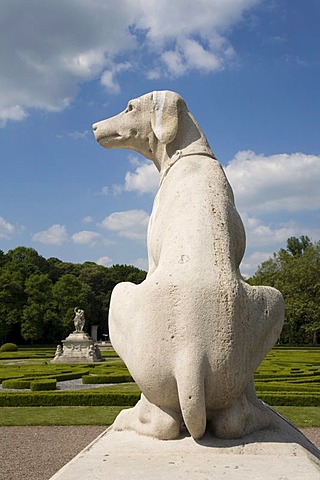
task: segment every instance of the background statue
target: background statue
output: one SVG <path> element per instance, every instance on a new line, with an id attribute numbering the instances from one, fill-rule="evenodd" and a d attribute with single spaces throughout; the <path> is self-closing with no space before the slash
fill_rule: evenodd
<path id="1" fill-rule="evenodd" d="M 81 309 L 77 307 L 74 310 L 75 316 L 73 322 L 74 320 L 75 329 L 75 333 L 83 332 L 84 324 L 85 326 L 85 319 L 84 310 Z"/>

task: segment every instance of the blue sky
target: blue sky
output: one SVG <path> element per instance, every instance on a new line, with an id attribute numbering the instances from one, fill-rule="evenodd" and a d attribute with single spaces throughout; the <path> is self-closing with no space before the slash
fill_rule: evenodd
<path id="1" fill-rule="evenodd" d="M 245 225 L 247 236 L 247 251 L 241 267 L 242 274 L 250 275 L 261 262 L 285 245 L 289 236 L 309 235 L 314 242 L 320 239 L 320 53 L 319 0 L 170 0 L 54 0 L 0 0 L 0 156 L 1 162 L 0 207 L 0 248 L 5 252 L 20 245 L 34 247 L 41 255 L 72 262 L 94 261 L 107 266 L 117 263 L 133 264 L 146 269 L 146 228 L 157 184 L 157 172 L 151 163 L 133 152 L 122 150 L 105 150 L 96 143 L 91 131 L 91 124 L 124 110 L 129 99 L 154 90 L 174 90 L 182 96 L 205 133 L 214 152 L 224 167 L 235 194 L 236 203 Z"/>

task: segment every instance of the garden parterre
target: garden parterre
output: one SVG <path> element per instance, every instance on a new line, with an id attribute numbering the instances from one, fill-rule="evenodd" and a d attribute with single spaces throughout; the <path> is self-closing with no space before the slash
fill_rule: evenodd
<path id="1" fill-rule="evenodd" d="M 114 351 L 103 352 L 105 361 L 101 363 L 89 364 L 49 364 L 50 359 L 54 357 L 54 349 L 37 348 L 33 349 L 24 348 L 14 352 L 1 353 L 0 360 L 0 381 L 3 387 L 0 393 L 0 406 L 79 405 L 134 405 L 140 394 L 138 387 L 134 384 L 126 367 Z M 255 372 L 255 384 L 258 397 L 270 405 L 277 406 L 320 406 L 320 348 L 311 348 L 275 347 L 267 356 Z M 76 390 L 52 390 L 57 382 L 66 381 L 73 379 L 82 379 L 82 383 L 91 387 L 97 384 L 106 384 L 105 387 Z"/>

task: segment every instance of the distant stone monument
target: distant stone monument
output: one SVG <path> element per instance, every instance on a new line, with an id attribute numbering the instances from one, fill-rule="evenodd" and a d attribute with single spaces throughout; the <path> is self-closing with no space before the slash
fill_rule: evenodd
<path id="1" fill-rule="evenodd" d="M 98 346 L 97 346 L 92 338 L 86 333 L 83 330 L 85 323 L 85 317 L 84 310 L 77 307 L 74 310 L 75 316 L 73 320 L 74 321 L 75 331 L 69 335 L 66 339 L 62 341 L 63 347 L 58 344 L 55 356 L 51 362 L 52 363 L 76 363 L 99 362 L 104 361 Z"/>

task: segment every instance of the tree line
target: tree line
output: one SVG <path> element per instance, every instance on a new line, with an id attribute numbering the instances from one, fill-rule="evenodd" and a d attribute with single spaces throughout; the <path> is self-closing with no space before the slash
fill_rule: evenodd
<path id="1" fill-rule="evenodd" d="M 60 342 L 73 330 L 74 307 L 79 307 L 85 311 L 86 321 L 85 330 L 89 332 L 91 325 L 99 325 L 98 333 L 99 337 L 108 332 L 108 315 L 111 292 L 116 284 L 123 281 L 128 281 L 138 284 L 144 280 L 147 273 L 133 266 L 115 265 L 109 268 L 90 262 L 79 264 L 64 262 L 56 258 L 46 259 L 38 254 L 33 248 L 18 247 L 5 254 L 0 250 L 0 343 L 8 341 L 20 344 L 24 342 L 50 344 Z M 266 285 L 276 287 L 284 295 L 286 310 L 284 327 L 280 337 L 280 344 L 319 344 L 320 337 L 320 242 L 312 242 L 306 235 L 299 238 L 294 237 L 288 238 L 286 249 L 282 248 L 269 259 L 261 264 L 254 275 L 246 281 L 252 285 Z"/>
<path id="2" fill-rule="evenodd" d="M 269 259 L 261 264 L 255 274 L 247 281 L 252 285 L 268 285 L 276 288 L 283 294 L 285 301 L 285 323 L 280 338 L 280 343 L 287 344 L 319 344 L 320 338 L 320 242 L 312 242 L 307 235 L 299 238 L 293 237 L 288 238 L 286 249 L 282 248 Z"/>
<path id="3" fill-rule="evenodd" d="M 116 284 L 123 281 L 138 283 L 142 282 L 146 276 L 145 272 L 133 266 L 123 265 L 115 265 L 109 268 L 90 262 L 79 264 L 64 262 L 56 258 L 46 259 L 37 253 L 35 249 L 24 247 L 17 247 L 6 254 L 0 250 L 0 344 L 10 341 L 18 344 L 29 343 L 36 343 L 47 344 L 58 343 L 73 331 L 74 308 L 79 307 L 85 311 L 86 322 L 85 329 L 90 335 L 91 325 L 98 325 L 98 335 L 100 339 L 104 333 L 108 333 L 108 324 L 107 320 L 111 293 Z"/>

